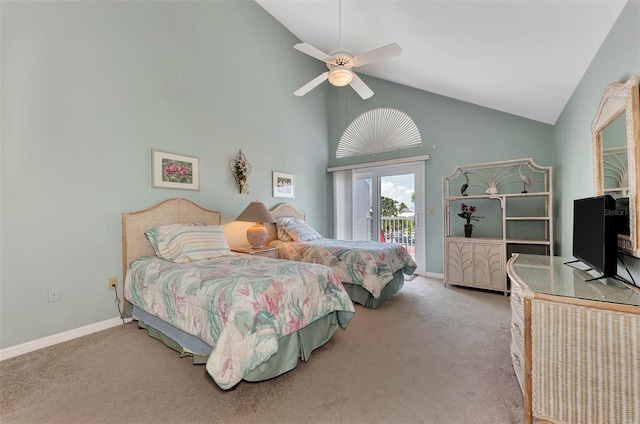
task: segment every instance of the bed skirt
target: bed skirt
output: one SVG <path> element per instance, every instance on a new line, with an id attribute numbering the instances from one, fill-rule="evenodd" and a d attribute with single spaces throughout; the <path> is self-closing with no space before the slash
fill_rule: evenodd
<path id="1" fill-rule="evenodd" d="M 308 361 L 312 351 L 320 347 L 330 340 L 339 327 L 337 312 L 333 312 L 326 316 L 293 333 L 287 335 L 279 339 L 278 351 L 265 362 L 244 376 L 243 380 L 255 382 L 269 379 L 285 373 L 295 368 L 299 360 Z M 147 330 L 149 336 L 156 338 L 169 347 L 179 352 L 181 356 L 192 356 L 194 364 L 205 364 L 213 348 L 196 337 L 185 332 L 134 306 L 130 302 L 126 302 L 125 309 L 125 315 L 137 320 L 139 327 Z"/>
<path id="2" fill-rule="evenodd" d="M 348 283 L 343 283 L 344 288 L 353 302 L 360 304 L 366 307 L 375 309 L 385 302 L 393 299 L 393 295 L 399 291 L 403 287 L 404 279 L 404 275 L 402 270 L 398 270 L 393 275 L 393 279 L 385 285 L 380 295 L 377 299 L 373 297 L 373 295 L 361 286 Z"/>

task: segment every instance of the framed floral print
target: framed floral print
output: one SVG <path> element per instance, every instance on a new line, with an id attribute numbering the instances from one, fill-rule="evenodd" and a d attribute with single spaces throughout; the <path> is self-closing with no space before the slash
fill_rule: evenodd
<path id="1" fill-rule="evenodd" d="M 195 157 L 155 150 L 152 150 L 152 188 L 167 188 L 193 190 L 199 190 L 199 159 Z"/>

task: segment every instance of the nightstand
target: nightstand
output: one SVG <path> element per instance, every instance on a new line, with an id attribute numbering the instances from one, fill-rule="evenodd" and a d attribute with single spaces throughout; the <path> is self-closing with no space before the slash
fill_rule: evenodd
<path id="1" fill-rule="evenodd" d="M 266 257 L 276 259 L 278 259 L 278 247 L 265 247 L 261 249 L 254 249 L 249 246 L 247 247 L 238 247 L 229 249 L 233 252 L 251 255 Z"/>

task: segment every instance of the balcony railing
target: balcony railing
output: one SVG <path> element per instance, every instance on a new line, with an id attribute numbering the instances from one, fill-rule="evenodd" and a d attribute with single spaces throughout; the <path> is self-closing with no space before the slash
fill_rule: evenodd
<path id="1" fill-rule="evenodd" d="M 367 239 L 377 241 L 392 243 L 398 243 L 404 246 L 411 255 L 411 256 L 415 258 L 415 230 L 414 217 L 394 216 L 396 217 L 380 217 L 380 232 L 379 237 L 373 237 L 372 230 L 373 226 L 371 217 L 368 218 L 368 230 Z"/>

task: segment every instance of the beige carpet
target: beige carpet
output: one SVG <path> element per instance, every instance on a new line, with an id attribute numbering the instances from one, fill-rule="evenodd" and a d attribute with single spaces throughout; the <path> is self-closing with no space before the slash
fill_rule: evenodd
<path id="1" fill-rule="evenodd" d="M 406 285 L 394 299 L 375 311 L 356 306 L 356 315 L 346 330 L 340 330 L 329 343 L 314 352 L 308 363 L 300 363 L 296 369 L 280 377 L 260 383 L 242 382 L 235 391 L 220 391 L 202 365 L 194 366 L 189 358 L 183 358 L 130 323 L 25 355 L 0 362 L 0 423 L 367 423 L 522 423 L 522 396 L 510 362 L 509 345 L 509 300 L 502 295 L 443 285 L 440 281 L 419 277 Z"/>

